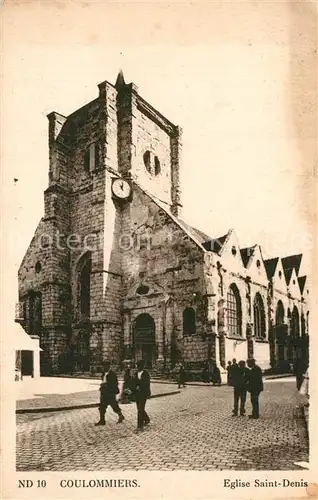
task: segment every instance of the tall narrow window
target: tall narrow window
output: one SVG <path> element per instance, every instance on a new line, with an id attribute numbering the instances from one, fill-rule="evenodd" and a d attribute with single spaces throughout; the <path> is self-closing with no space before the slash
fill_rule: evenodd
<path id="1" fill-rule="evenodd" d="M 82 261 L 82 265 L 79 272 L 79 310 L 81 319 L 89 319 L 90 315 L 90 287 L 91 265 L 91 258 L 90 254 L 86 254 Z"/>
<path id="2" fill-rule="evenodd" d="M 256 338 L 263 339 L 266 337 L 266 333 L 265 314 L 264 304 L 261 295 L 257 293 L 254 300 L 253 313 L 254 311 L 254 334 Z"/>
<path id="3" fill-rule="evenodd" d="M 299 317 L 299 313 L 297 308 L 298 307 L 294 306 L 291 317 L 291 334 L 293 338 L 299 337 L 300 333 Z"/>
<path id="4" fill-rule="evenodd" d="M 196 332 L 196 316 L 195 312 L 193 308 L 186 308 L 183 312 L 183 334 L 187 335 L 188 334 L 195 334 Z"/>
<path id="5" fill-rule="evenodd" d="M 241 301 L 239 291 L 236 285 L 232 284 L 228 290 L 227 295 L 227 312 L 228 332 L 230 336 L 242 336 L 242 318 Z"/>
<path id="6" fill-rule="evenodd" d="M 275 320 L 276 326 L 282 326 L 284 323 L 284 308 L 283 303 L 279 300 L 277 304 L 276 313 L 276 322 Z"/>
<path id="7" fill-rule="evenodd" d="M 99 167 L 100 161 L 100 144 L 97 142 L 91 144 L 84 154 L 84 169 L 86 173 L 89 173 L 93 171 L 97 168 Z"/>
<path id="8" fill-rule="evenodd" d="M 90 150 L 87 150 L 84 155 L 84 169 L 86 173 L 89 173 L 90 171 Z"/>

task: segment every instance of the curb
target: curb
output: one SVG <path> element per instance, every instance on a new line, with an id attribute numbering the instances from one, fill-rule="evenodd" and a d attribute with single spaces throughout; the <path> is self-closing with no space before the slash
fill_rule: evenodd
<path id="1" fill-rule="evenodd" d="M 30 408 L 16 409 L 15 414 L 37 413 L 45 413 L 63 411 L 81 409 L 98 407 L 100 403 L 90 403 L 88 404 L 80 404 L 71 406 L 57 407 L 46 407 Z M 179 391 L 168 392 L 154 395 L 149 398 L 150 399 L 158 398 L 167 396 L 179 394 L 181 392 Z"/>

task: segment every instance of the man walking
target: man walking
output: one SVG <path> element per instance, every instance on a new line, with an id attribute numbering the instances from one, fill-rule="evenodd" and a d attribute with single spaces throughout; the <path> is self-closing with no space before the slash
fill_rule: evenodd
<path id="1" fill-rule="evenodd" d="M 247 362 L 248 366 L 250 369 L 249 373 L 248 390 L 250 393 L 251 402 L 252 406 L 252 414 L 248 417 L 254 419 L 259 419 L 259 396 L 263 389 L 262 369 L 256 364 L 254 359 L 249 359 Z"/>
<path id="2" fill-rule="evenodd" d="M 144 369 L 144 360 L 140 360 L 137 364 L 137 371 L 134 378 L 134 387 L 135 397 L 137 408 L 137 427 L 136 432 L 143 431 L 144 425 L 148 425 L 150 423 L 150 419 L 148 415 L 145 410 L 146 402 L 151 395 L 150 386 L 150 376 L 147 370 Z"/>
<path id="3" fill-rule="evenodd" d="M 184 388 L 186 385 L 186 374 L 185 369 L 183 363 L 180 363 L 178 378 L 178 388 L 181 388 L 181 384 Z"/>
<path id="4" fill-rule="evenodd" d="M 240 404 L 240 416 L 245 416 L 245 406 L 247 390 L 249 378 L 249 370 L 246 366 L 245 361 L 241 361 L 238 363 L 238 367 L 236 371 L 236 375 L 233 381 L 234 391 L 234 403 L 233 416 L 238 416 L 239 402 Z"/>
<path id="5" fill-rule="evenodd" d="M 100 388 L 100 403 L 99 408 L 100 418 L 99 422 L 95 424 L 96 426 L 101 425 L 105 425 L 105 415 L 107 406 L 111 406 L 112 410 L 119 416 L 117 423 L 121 423 L 124 419 L 123 415 L 116 399 L 116 396 L 119 392 L 118 381 L 116 373 L 110 369 L 110 362 L 106 361 L 103 364 L 102 378 L 102 382 Z"/>

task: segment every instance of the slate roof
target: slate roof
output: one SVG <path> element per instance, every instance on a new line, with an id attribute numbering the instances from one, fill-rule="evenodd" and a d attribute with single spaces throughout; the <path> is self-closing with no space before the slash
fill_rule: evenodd
<path id="1" fill-rule="evenodd" d="M 203 245 L 206 249 L 207 250 L 212 251 L 218 254 L 221 252 L 228 237 L 228 233 L 220 237 L 214 238 L 208 238 L 210 239 L 203 244 Z"/>
<path id="2" fill-rule="evenodd" d="M 189 233 L 193 234 L 200 242 L 206 250 L 211 251 L 218 253 L 222 250 L 227 239 L 230 231 L 221 237 L 213 238 L 200 230 L 189 225 L 182 220 L 178 219 L 179 222 L 187 229 Z"/>
<path id="3" fill-rule="evenodd" d="M 207 241 L 211 239 L 212 238 L 200 230 L 189 225 L 182 220 L 180 219 L 177 220 L 189 231 L 189 232 L 194 234 L 194 235 L 200 242 L 202 244 Z"/>
<path id="4" fill-rule="evenodd" d="M 286 281 L 287 284 L 289 284 L 293 270 L 294 268 L 296 272 L 297 277 L 298 275 L 302 258 L 302 254 L 297 254 L 299 255 L 295 255 L 282 258 L 282 263 Z"/>
<path id="5" fill-rule="evenodd" d="M 298 278 L 299 287 L 301 292 L 302 295 L 303 293 L 304 289 L 307 278 L 307 276 L 303 276 Z"/>
<path id="6" fill-rule="evenodd" d="M 279 259 L 278 257 L 274 258 L 264 260 L 264 263 L 268 279 L 270 280 L 273 277 L 276 270 Z"/>
<path id="7" fill-rule="evenodd" d="M 253 255 L 256 245 L 253 245 L 255 246 L 245 248 L 240 250 L 241 254 L 241 257 L 245 268 L 246 268 L 252 255 Z"/>

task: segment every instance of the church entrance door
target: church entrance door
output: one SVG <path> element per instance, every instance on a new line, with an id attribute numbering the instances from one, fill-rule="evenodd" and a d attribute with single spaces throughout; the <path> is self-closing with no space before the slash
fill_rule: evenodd
<path id="1" fill-rule="evenodd" d="M 135 360 L 138 361 L 142 359 L 145 361 L 145 368 L 149 369 L 153 368 L 156 358 L 155 326 L 154 318 L 148 314 L 144 313 L 139 315 L 136 319 L 134 323 L 134 340 L 135 356 Z"/>

